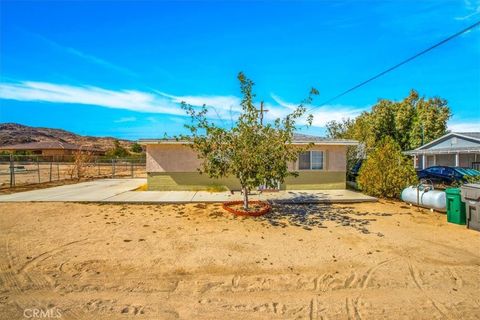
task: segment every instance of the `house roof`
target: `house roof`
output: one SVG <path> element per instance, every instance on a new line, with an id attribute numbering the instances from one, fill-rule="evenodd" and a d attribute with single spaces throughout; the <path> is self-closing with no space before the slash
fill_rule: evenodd
<path id="1" fill-rule="evenodd" d="M 21 144 L 9 145 L 4 146 L 0 147 L 0 150 L 59 150 L 57 149 L 66 150 L 78 150 L 98 152 L 104 151 L 99 149 L 89 147 L 85 147 L 72 144 L 64 142 L 54 141 L 46 141 L 44 142 L 34 142 Z"/>
<path id="2" fill-rule="evenodd" d="M 320 145 L 322 144 L 333 145 L 358 145 L 358 141 L 354 140 L 344 139 L 335 139 L 324 137 L 302 134 L 298 133 L 294 133 L 292 144 L 307 144 L 312 143 Z M 170 138 L 166 138 L 162 139 L 139 139 L 138 142 L 143 145 L 156 144 L 183 144 L 188 143 L 187 141 L 174 139 Z"/>
<path id="3" fill-rule="evenodd" d="M 448 148 L 440 148 L 429 150 L 430 149 L 413 150 L 404 152 L 404 154 L 408 155 L 435 154 L 444 154 L 465 153 L 480 153 L 480 146 L 478 147 L 470 147 Z"/>
<path id="4" fill-rule="evenodd" d="M 480 132 L 453 132 L 455 133 L 459 135 L 460 135 L 464 136 L 469 137 L 480 140 Z"/>
<path id="5" fill-rule="evenodd" d="M 404 153 L 409 155 L 422 154 L 439 154 L 463 152 L 463 153 L 480 152 L 480 132 L 450 132 L 436 139 L 413 150 L 407 151 Z M 478 143 L 478 146 L 452 146 L 443 148 L 439 148 L 429 149 L 432 147 L 452 137 L 462 138 L 471 142 Z"/>

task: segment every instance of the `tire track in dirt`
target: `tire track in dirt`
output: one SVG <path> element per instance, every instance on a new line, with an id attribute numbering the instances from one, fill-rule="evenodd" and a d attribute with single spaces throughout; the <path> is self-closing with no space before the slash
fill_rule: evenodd
<path id="1" fill-rule="evenodd" d="M 457 274 L 453 267 L 449 267 L 448 269 L 452 276 L 454 280 L 456 285 L 458 288 L 462 288 L 464 283 L 463 279 Z"/>
<path id="2" fill-rule="evenodd" d="M 43 289 L 52 287 L 52 282 L 47 280 L 47 278 L 41 274 L 27 272 L 31 267 L 36 265 L 41 262 L 52 257 L 57 254 L 64 251 L 68 247 L 74 244 L 86 241 L 87 239 L 83 239 L 70 242 L 50 250 L 44 252 L 32 258 L 24 264 L 17 270 L 17 274 L 27 278 L 29 282 L 33 285 L 35 289 Z"/>
<path id="3" fill-rule="evenodd" d="M 364 289 L 367 288 L 370 281 L 376 270 L 380 268 L 382 266 L 391 262 L 398 260 L 398 258 L 391 258 L 393 259 L 389 259 L 382 261 L 374 266 L 368 269 L 366 273 L 360 278 L 360 281 L 357 287 Z"/>
<path id="4" fill-rule="evenodd" d="M 88 240 L 88 238 L 87 238 L 85 239 L 84 239 L 73 241 L 44 252 L 36 256 L 31 259 L 26 263 L 21 266 L 17 272 L 20 273 L 25 272 L 30 266 L 35 265 L 39 260 L 39 262 L 43 261 L 64 250 L 64 248 L 72 245 L 77 243 L 84 242 Z"/>
<path id="5" fill-rule="evenodd" d="M 360 313 L 358 309 L 359 298 L 358 297 L 354 299 L 347 297 L 346 296 L 345 303 L 345 307 L 347 312 L 347 316 L 349 320 L 351 319 L 354 320 L 362 320 L 361 314 Z"/>
<path id="6" fill-rule="evenodd" d="M 423 286 L 423 282 L 417 269 L 411 262 L 412 261 L 407 261 L 410 275 L 414 283 L 417 287 L 417 288 L 423 292 L 423 293 L 428 299 L 432 304 L 436 310 L 440 313 L 443 318 L 450 319 L 455 319 L 455 317 L 452 318 L 449 314 L 448 310 L 447 310 L 443 304 L 439 302 L 434 299 L 428 294 Z"/>
<path id="7" fill-rule="evenodd" d="M 6 266 L 4 263 L 0 263 L 0 274 L 2 277 L 2 281 L 7 284 L 8 282 L 10 289 L 17 293 L 21 293 L 22 289 L 20 283 L 17 278 L 13 269 L 14 262 L 10 254 L 9 245 L 10 247 L 10 240 L 7 236 L 4 247 L 5 249 L 0 251 L 4 251 L 4 257 L 7 257 Z"/>
<path id="8" fill-rule="evenodd" d="M 309 317 L 310 320 L 317 320 L 318 318 L 318 302 L 316 298 L 312 298 L 310 302 L 310 306 Z"/>
<path id="9" fill-rule="evenodd" d="M 31 287 L 27 290 L 39 290 L 52 288 L 51 283 L 43 278 L 33 277 L 27 272 L 30 268 L 32 266 L 39 262 L 43 261 L 62 251 L 67 247 L 73 244 L 85 241 L 86 239 L 71 242 L 51 250 L 42 253 L 31 259 L 15 271 L 13 268 L 14 264 L 11 253 L 10 246 L 10 240 L 8 237 L 6 241 L 5 251 L 11 270 L 0 270 L 1 271 L 7 271 L 3 274 L 9 275 L 11 283 L 15 285 L 13 286 L 14 292 L 21 295 L 22 302 L 21 304 L 17 301 L 14 302 L 20 310 L 27 308 L 37 307 L 38 308 L 45 307 L 45 304 L 38 300 L 30 297 L 26 300 L 26 296 L 22 294 L 23 292 L 22 287 L 30 282 Z M 71 310 L 62 310 L 62 318 L 67 319 L 93 319 L 95 318 L 85 314 L 79 314 L 78 312 Z M 22 276 L 25 279 L 21 279 Z"/>

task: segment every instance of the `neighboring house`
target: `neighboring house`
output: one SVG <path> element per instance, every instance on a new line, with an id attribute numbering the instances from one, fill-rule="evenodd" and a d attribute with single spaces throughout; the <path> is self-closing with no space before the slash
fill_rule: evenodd
<path id="1" fill-rule="evenodd" d="M 202 160 L 198 159 L 196 152 L 189 147 L 186 142 L 169 139 L 142 139 L 138 142 L 146 146 L 146 167 L 149 190 L 204 190 L 213 185 L 225 186 L 231 190 L 240 190 L 240 186 L 235 176 L 216 180 L 198 172 Z M 310 143 L 314 144 L 309 151 L 300 154 L 299 159 L 294 163 L 289 164 L 290 170 L 299 172 L 299 177 L 288 177 L 283 185 L 279 186 L 279 189 L 303 190 L 334 189 L 346 189 L 346 160 L 347 147 L 358 145 L 356 140 L 331 139 L 307 135 L 294 134 L 293 145 L 304 146 Z"/>
<path id="2" fill-rule="evenodd" d="M 36 142 L 21 144 L 9 145 L 0 147 L 0 152 L 8 152 L 12 153 L 19 152 L 27 152 L 31 154 L 46 156 L 66 156 L 71 155 L 78 151 L 86 152 L 90 152 L 95 155 L 103 155 L 106 153 L 102 150 L 88 147 L 84 147 L 68 143 L 55 141 L 50 141 L 48 142 Z"/>
<path id="3" fill-rule="evenodd" d="M 436 165 L 441 166 L 464 167 L 479 169 L 480 167 L 480 132 L 451 132 L 414 150 L 412 150 L 404 153 L 413 156 L 414 165 L 417 170 L 421 170 Z"/>

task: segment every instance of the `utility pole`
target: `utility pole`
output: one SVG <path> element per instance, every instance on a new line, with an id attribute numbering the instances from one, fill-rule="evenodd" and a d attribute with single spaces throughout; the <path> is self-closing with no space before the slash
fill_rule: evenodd
<path id="1" fill-rule="evenodd" d="M 264 103 L 262 100 L 260 104 L 260 108 L 259 110 L 257 109 L 260 113 L 260 123 L 263 127 L 263 120 L 264 112 L 268 112 L 269 111 L 268 109 L 264 109 Z"/>

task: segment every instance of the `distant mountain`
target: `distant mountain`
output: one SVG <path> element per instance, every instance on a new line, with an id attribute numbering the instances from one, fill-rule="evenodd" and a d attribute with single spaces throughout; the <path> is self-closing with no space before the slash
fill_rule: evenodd
<path id="1" fill-rule="evenodd" d="M 97 148 L 106 151 L 113 148 L 114 141 L 118 140 L 122 146 L 128 149 L 135 142 L 123 139 L 118 139 L 111 137 L 102 137 L 84 136 L 60 129 L 37 127 L 32 127 L 14 123 L 0 123 L 0 146 L 34 142 L 56 141 Z"/>

